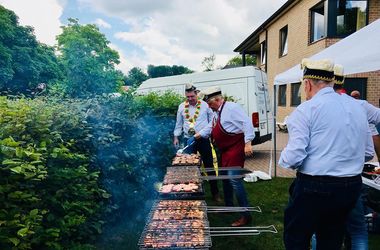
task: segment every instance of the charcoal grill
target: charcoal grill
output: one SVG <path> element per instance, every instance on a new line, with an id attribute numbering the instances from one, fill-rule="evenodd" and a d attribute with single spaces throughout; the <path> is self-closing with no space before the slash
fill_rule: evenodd
<path id="1" fill-rule="evenodd" d="M 207 217 L 205 202 L 196 200 L 189 201 L 177 200 L 162 200 L 155 203 L 152 208 L 142 234 L 139 241 L 139 245 L 140 249 L 180 249 L 184 250 L 191 249 L 209 249 L 212 245 L 210 233 L 210 229 Z M 194 212 L 197 212 L 199 216 L 194 216 Z"/>
<path id="2" fill-rule="evenodd" d="M 162 199 L 183 200 L 203 200 L 205 199 L 205 195 L 203 185 L 202 183 L 198 183 L 194 184 L 197 185 L 198 189 L 195 191 L 189 191 L 191 192 L 185 191 L 177 191 L 167 192 L 162 192 L 162 190 L 161 188 L 159 192 L 161 200 Z"/>

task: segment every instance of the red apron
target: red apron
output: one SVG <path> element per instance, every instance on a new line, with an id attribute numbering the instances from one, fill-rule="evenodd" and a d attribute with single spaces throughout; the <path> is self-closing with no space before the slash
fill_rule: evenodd
<path id="1" fill-rule="evenodd" d="M 221 118 L 222 112 L 225 102 L 224 102 L 220 111 L 216 124 L 214 124 L 211 134 L 212 138 L 217 146 L 221 153 L 221 167 L 226 167 L 237 166 L 244 167 L 245 156 L 244 149 L 245 145 L 244 138 L 244 133 L 235 134 L 225 131 L 221 124 Z"/>

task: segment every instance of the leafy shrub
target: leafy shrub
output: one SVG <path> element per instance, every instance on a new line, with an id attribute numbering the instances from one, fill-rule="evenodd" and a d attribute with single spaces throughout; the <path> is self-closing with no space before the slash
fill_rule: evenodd
<path id="1" fill-rule="evenodd" d="M 12 247 L 20 249 L 28 249 L 33 247 L 60 248 L 60 243 L 81 242 L 95 232 L 102 225 L 98 215 L 103 206 L 103 201 L 108 195 L 97 183 L 99 172 L 89 168 L 89 156 L 77 148 L 77 142 L 71 131 L 76 131 L 81 128 L 85 128 L 82 133 L 86 131 L 87 125 L 82 123 L 80 111 L 58 103 L 50 104 L 42 99 L 30 100 L 24 99 L 12 100 L 0 97 L 0 160 L 2 164 L 0 178 L 0 219 L 1 223 L 0 232 L 0 249 L 8 249 Z"/>
<path id="2" fill-rule="evenodd" d="M 132 92 L 117 98 L 106 96 L 80 100 L 70 99 L 40 98 L 32 100 L 23 98 L 15 99 L 0 97 L 0 160 L 2 164 L 0 170 L 0 249 L 87 249 L 92 247 L 99 234 L 107 239 L 116 233 L 134 235 L 133 240 L 138 236 L 134 225 L 143 223 L 151 201 L 157 197 L 153 187 L 155 182 L 162 180 L 164 169 L 174 154 L 171 142 L 171 135 L 175 120 L 175 113 L 181 97 L 172 93 L 160 95 L 135 96 Z M 101 240 L 103 245 L 108 245 L 106 240 Z M 137 245 L 135 241 L 130 243 L 132 247 Z"/>

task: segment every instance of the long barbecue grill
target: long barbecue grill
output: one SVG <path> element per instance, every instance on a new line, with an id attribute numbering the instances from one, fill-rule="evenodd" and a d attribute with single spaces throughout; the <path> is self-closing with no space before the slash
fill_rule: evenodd
<path id="1" fill-rule="evenodd" d="M 159 191 L 161 200 L 154 203 L 139 241 L 139 248 L 143 250 L 154 249 L 171 249 L 175 250 L 180 249 L 184 250 L 197 249 L 209 249 L 212 245 L 211 237 L 224 236 L 237 236 L 258 235 L 261 233 L 277 233 L 276 228 L 272 225 L 265 227 L 210 227 L 206 213 L 237 212 L 261 212 L 260 207 L 234 207 L 208 206 L 204 200 L 204 191 L 202 183 L 206 180 L 242 178 L 247 171 L 240 167 L 230 168 L 219 168 L 221 174 L 217 176 L 202 176 L 199 169 L 201 161 L 198 155 L 178 155 L 173 159 L 172 166 L 167 168 L 167 172 L 164 178 L 163 184 Z M 238 173 L 232 177 L 223 173 L 227 170 L 234 170 Z M 205 168 L 206 173 L 214 170 Z"/>

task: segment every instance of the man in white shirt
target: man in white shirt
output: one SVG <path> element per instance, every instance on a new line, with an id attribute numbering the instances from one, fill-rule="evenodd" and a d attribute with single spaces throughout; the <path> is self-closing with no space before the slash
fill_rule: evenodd
<path id="1" fill-rule="evenodd" d="M 194 146 L 189 147 L 190 149 L 186 152 L 193 153 L 199 152 L 202 160 L 206 168 L 213 168 L 213 160 L 212 151 L 209 138 L 208 136 L 204 136 L 195 141 L 194 137 L 195 133 L 199 132 L 206 135 L 210 133 L 210 129 L 208 125 L 213 116 L 213 112 L 204 101 L 198 100 L 196 87 L 191 84 L 186 84 L 185 91 L 186 101 L 180 104 L 178 108 L 176 123 L 174 131 L 174 138 L 173 143 L 175 147 L 179 147 L 179 137 L 183 132 L 184 138 L 189 144 L 194 141 Z M 215 201 L 219 202 L 221 201 L 216 180 L 209 180 L 212 197 Z M 211 175 L 215 175 L 215 172 L 207 172 Z"/>
<path id="2" fill-rule="evenodd" d="M 323 60 L 315 61 L 304 59 L 301 64 L 304 71 L 303 80 L 307 100 L 298 106 L 288 119 L 289 140 L 286 148 L 282 151 L 279 163 L 283 168 L 297 169 L 297 176 L 289 190 L 290 195 L 289 202 L 284 214 L 284 241 L 286 249 L 309 249 L 311 235 L 316 232 L 317 242 L 317 249 L 341 249 L 346 219 L 349 212 L 354 206 L 360 194 L 361 186 L 361 174 L 365 159 L 373 157 L 373 145 L 369 131 L 366 114 L 363 108 L 353 99 L 335 93 L 332 87 L 334 78 L 333 63 L 329 60 Z"/>
<path id="3" fill-rule="evenodd" d="M 212 139 L 221 154 L 221 167 L 244 167 L 245 156 L 249 156 L 252 155 L 252 147 L 251 143 L 255 136 L 253 126 L 249 118 L 240 105 L 232 102 L 224 101 L 220 87 L 212 87 L 202 91 L 203 98 L 215 113 L 213 120 L 209 125 L 211 132 Z M 240 207 L 245 207 L 249 206 L 245 189 L 243 185 L 242 178 L 239 179 L 235 179 L 223 180 L 224 197 L 226 206 L 233 206 L 233 190 L 235 193 Z M 241 218 L 231 224 L 234 226 L 242 226 L 251 222 L 251 216 L 249 212 L 243 212 Z M 210 130 L 204 130 L 194 136 L 197 138 L 204 136 L 203 132 L 210 132 Z M 230 169 L 227 174 L 232 176 L 237 173 Z"/>

